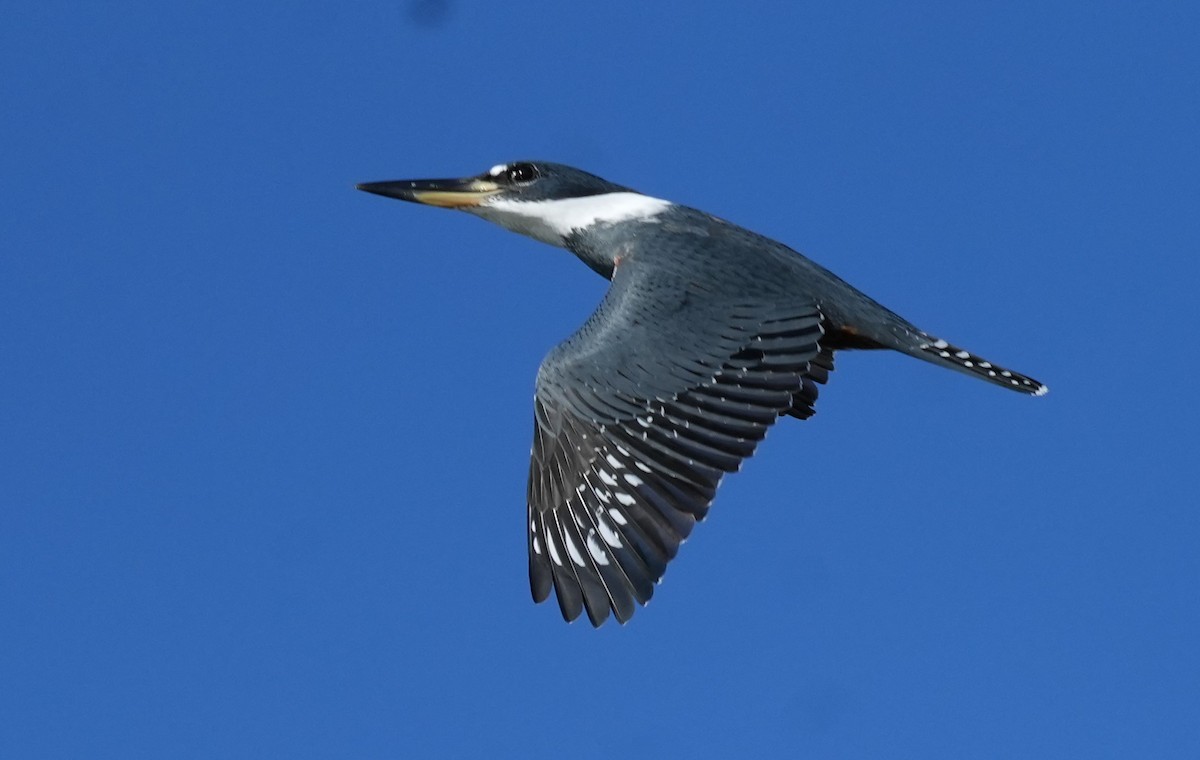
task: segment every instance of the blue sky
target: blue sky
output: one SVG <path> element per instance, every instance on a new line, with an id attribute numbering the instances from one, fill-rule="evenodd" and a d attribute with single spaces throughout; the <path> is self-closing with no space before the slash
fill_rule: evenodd
<path id="1" fill-rule="evenodd" d="M 1196 6 L 1183 3 L 608 4 L 441 2 L 377 4 L 5 3 L 0 45 L 0 593 L 0 755 L 7 757 L 735 757 L 1197 757 L 1200 751 L 1200 520 L 1195 493 L 1199 189 Z M 569 255 L 457 214 L 386 201 L 353 191 L 355 181 L 470 174 L 521 156 L 566 162 L 658 196 L 700 207 L 794 245 L 926 329 L 1050 384 L 1048 398 L 1032 400 L 896 355 L 843 355 L 812 421 L 783 424 L 723 490 L 650 603 L 626 627 L 563 625 L 554 606 L 529 602 L 523 527 L 533 379 L 540 358 L 590 314 L 606 284 Z"/>

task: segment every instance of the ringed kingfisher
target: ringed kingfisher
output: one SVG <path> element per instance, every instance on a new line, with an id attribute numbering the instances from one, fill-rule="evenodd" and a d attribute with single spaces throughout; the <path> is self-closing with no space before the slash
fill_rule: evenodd
<path id="1" fill-rule="evenodd" d="M 564 620 L 574 621 L 583 611 L 597 628 L 612 614 L 623 624 L 647 601 L 694 524 L 705 517 L 723 475 L 737 470 L 779 417 L 808 418 L 834 366 L 834 352 L 849 349 L 891 349 L 1020 393 L 1041 397 L 1049 388 L 1035 379 L 993 363 L 922 330 L 789 247 L 704 212 L 633 191 L 580 170 L 550 162 L 522 161 L 494 166 L 484 174 L 460 179 L 383 181 L 357 185 L 359 190 L 421 204 L 461 210 L 570 252 L 612 283 L 598 308 L 576 333 L 550 351 L 538 370 L 534 406 L 534 431 L 527 496 L 529 578 L 534 601 L 545 602 L 553 588 Z"/>

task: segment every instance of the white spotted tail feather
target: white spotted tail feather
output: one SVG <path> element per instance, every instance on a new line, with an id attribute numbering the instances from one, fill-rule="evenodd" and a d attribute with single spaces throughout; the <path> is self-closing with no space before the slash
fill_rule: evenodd
<path id="1" fill-rule="evenodd" d="M 1018 392 L 1036 396 L 1042 396 L 1049 392 L 1048 386 L 1028 376 L 994 364 L 944 340 L 925 335 L 927 341 L 918 346 L 920 357 L 937 364 L 951 368 Z"/>

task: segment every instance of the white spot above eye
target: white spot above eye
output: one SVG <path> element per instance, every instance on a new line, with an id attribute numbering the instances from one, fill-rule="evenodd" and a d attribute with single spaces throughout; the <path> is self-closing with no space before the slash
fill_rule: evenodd
<path id="1" fill-rule="evenodd" d="M 498 164 L 489 169 L 488 174 L 489 176 L 496 177 L 502 175 L 508 168 L 506 164 Z"/>

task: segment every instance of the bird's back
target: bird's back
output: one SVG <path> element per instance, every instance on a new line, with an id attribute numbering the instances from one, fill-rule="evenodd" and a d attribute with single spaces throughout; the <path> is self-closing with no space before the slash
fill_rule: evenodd
<path id="1" fill-rule="evenodd" d="M 567 246 L 599 272 L 610 278 L 621 257 L 634 257 L 643 263 L 675 272 L 697 287 L 708 289 L 723 299 L 764 301 L 807 299 L 817 306 L 822 314 L 825 336 L 822 343 L 828 349 L 891 349 L 1020 392 L 1040 395 L 1046 392 L 1046 386 L 1020 373 L 993 364 L 923 330 L 799 252 L 779 242 L 699 210 L 675 204 L 653 218 L 640 222 L 593 228 L 574 237 Z"/>
<path id="2" fill-rule="evenodd" d="M 851 326 L 864 338 L 878 341 L 880 347 L 898 348 L 911 342 L 900 336 L 920 333 L 913 325 L 812 260 L 784 244 L 694 208 L 675 206 L 649 221 L 592 230 L 574 240 L 571 248 L 589 264 L 612 251 L 685 274 L 691 281 L 705 285 L 732 298 L 808 298 L 823 311 L 828 332 Z"/>

